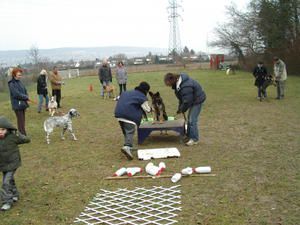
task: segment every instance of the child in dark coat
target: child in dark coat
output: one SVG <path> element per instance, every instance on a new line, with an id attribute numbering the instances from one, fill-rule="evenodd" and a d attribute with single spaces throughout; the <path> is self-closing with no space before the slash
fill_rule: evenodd
<path id="1" fill-rule="evenodd" d="M 19 194 L 15 182 L 14 177 L 15 171 L 16 173 L 17 168 L 21 166 L 21 159 L 18 144 L 30 143 L 30 139 L 22 134 L 16 135 L 16 128 L 4 117 L 0 117 L 0 170 L 3 174 L 3 180 L 1 194 L 1 200 L 2 202 L 1 211 L 6 211 L 10 209 L 13 203 L 13 202 L 17 202 L 19 198 Z"/>

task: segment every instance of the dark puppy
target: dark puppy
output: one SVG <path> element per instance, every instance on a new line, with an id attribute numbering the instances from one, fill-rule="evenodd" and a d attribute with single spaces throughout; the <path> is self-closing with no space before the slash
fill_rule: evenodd
<path id="1" fill-rule="evenodd" d="M 165 106 L 159 92 L 156 92 L 155 94 L 151 92 L 149 92 L 150 97 L 151 95 L 152 103 L 153 121 L 153 123 L 160 122 L 158 123 L 162 123 L 167 120 L 168 120 L 168 117 L 165 110 Z"/>

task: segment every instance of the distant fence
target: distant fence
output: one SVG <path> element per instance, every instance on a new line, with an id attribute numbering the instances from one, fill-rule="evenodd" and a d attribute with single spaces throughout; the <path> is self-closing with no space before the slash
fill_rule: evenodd
<path id="1" fill-rule="evenodd" d="M 64 70 L 58 71 L 59 75 L 64 79 L 68 79 L 75 78 L 80 76 L 80 72 L 79 69 L 67 69 L 69 70 Z"/>
<path id="2" fill-rule="evenodd" d="M 184 70 L 206 69 L 210 69 L 210 65 L 209 62 L 204 62 L 200 63 L 178 64 L 159 64 L 137 65 L 131 65 L 127 67 L 127 73 L 152 72 L 180 72 Z M 98 69 L 97 68 L 93 69 L 72 69 L 62 70 L 58 72 L 64 79 L 68 79 L 85 76 L 94 76 L 98 75 Z M 0 74 L 0 92 L 4 92 L 8 91 L 7 81 L 12 77 Z M 23 79 L 22 77 L 22 82 L 27 86 L 31 85 L 35 83 L 32 74 L 24 74 Z M 112 72 L 115 73 L 116 68 L 112 68 Z M 228 63 L 233 63 L 231 62 L 225 62 Z"/>

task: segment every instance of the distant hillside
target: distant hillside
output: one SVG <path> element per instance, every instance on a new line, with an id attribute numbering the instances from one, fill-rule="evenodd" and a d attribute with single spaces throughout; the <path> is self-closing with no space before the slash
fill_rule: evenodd
<path id="1" fill-rule="evenodd" d="M 41 57 L 47 57 L 52 61 L 56 61 L 60 60 L 67 61 L 73 59 L 74 61 L 85 60 L 93 60 L 96 58 L 100 58 L 112 56 L 121 53 L 125 54 L 129 57 L 137 57 L 147 55 L 150 51 L 153 54 L 167 54 L 167 49 L 160 48 L 144 47 L 131 47 L 113 46 L 108 47 L 101 47 L 79 48 L 66 48 L 44 49 L 40 49 L 40 53 Z M 10 66 L 18 64 L 22 64 L 30 61 L 28 55 L 29 49 L 27 50 L 0 51 L 0 66 Z"/>

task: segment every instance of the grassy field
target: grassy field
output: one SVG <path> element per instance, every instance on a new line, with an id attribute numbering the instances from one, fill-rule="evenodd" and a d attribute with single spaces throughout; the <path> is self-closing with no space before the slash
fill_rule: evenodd
<path id="1" fill-rule="evenodd" d="M 279 101 L 275 100 L 275 88 L 271 86 L 268 91 L 269 99 L 260 103 L 256 98 L 256 89 L 251 75 L 243 72 L 228 77 L 225 73 L 201 70 L 187 72 L 202 84 L 208 96 L 201 114 L 201 143 L 194 147 L 186 147 L 179 143 L 178 137 L 174 135 L 162 136 L 154 134 L 143 143 L 142 148 L 167 147 L 179 147 L 182 158 L 165 160 L 168 168 L 167 173 L 174 173 L 188 166 L 210 165 L 217 177 L 195 178 L 186 178 L 181 181 L 182 199 L 182 211 L 177 218 L 180 225 L 208 224 L 212 225 L 273 224 L 300 224 L 300 181 L 299 177 L 300 125 L 300 77 L 289 76 L 285 100 Z M 31 106 L 27 113 L 27 131 L 32 138 L 32 143 L 21 147 L 23 165 L 16 174 L 16 179 L 21 195 L 21 199 L 10 212 L 0 213 L 0 224 L 11 225 L 46 224 L 71 224 L 95 194 L 101 189 L 114 190 L 118 188 L 150 187 L 155 185 L 172 186 L 170 179 L 109 181 L 103 180 L 121 166 L 145 166 L 146 162 L 135 160 L 128 162 L 120 152 L 123 139 L 118 123 L 113 116 L 115 101 L 99 99 L 99 82 L 97 77 L 84 77 L 67 81 L 63 89 L 63 98 L 62 103 L 64 112 L 75 106 L 82 115 L 74 120 L 73 124 L 79 141 L 75 142 L 68 139 L 61 141 L 57 131 L 52 137 L 52 145 L 46 145 L 42 125 L 47 116 L 45 112 L 38 114 L 35 105 Z M 174 115 L 176 111 L 177 101 L 172 90 L 164 86 L 162 81 L 164 73 L 143 73 L 129 74 L 129 88 L 133 88 L 138 82 L 145 80 L 149 82 L 153 91 L 159 90 L 165 101 L 168 115 Z M 1 114 L 16 122 L 8 101 L 1 101 Z M 94 92 L 88 92 L 89 83 L 94 85 Z M 31 96 L 35 96 L 35 92 L 31 91 Z M 2 93 L 2 99 L 8 99 Z"/>

